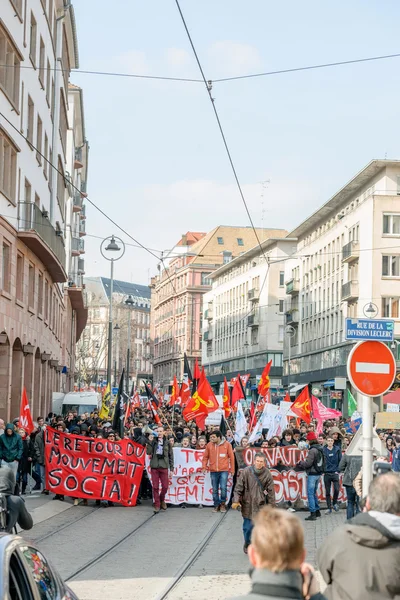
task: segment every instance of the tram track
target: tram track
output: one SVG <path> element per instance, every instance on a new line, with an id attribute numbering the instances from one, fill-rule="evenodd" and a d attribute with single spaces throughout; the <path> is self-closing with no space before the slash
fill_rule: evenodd
<path id="1" fill-rule="evenodd" d="M 70 521 L 61 526 L 57 527 L 55 530 L 48 533 L 38 538 L 35 538 L 35 543 L 40 543 L 45 540 L 53 536 L 58 534 L 65 529 L 69 528 L 82 520 L 87 518 L 94 513 L 101 509 L 99 507 L 95 507 L 85 514 L 73 520 L 72 522 Z M 50 519 L 57 517 L 59 515 L 55 515 L 47 519 L 43 522 L 36 524 L 39 526 L 50 521 Z"/>

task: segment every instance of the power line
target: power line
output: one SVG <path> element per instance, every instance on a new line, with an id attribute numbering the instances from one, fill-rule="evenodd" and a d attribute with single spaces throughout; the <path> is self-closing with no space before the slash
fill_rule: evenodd
<path id="1" fill-rule="evenodd" d="M 395 54 L 363 58 L 344 61 L 339 61 L 330 63 L 326 63 L 286 69 L 251 74 L 217 79 L 213 80 L 213 83 L 219 83 L 231 81 L 262 77 L 267 76 L 312 70 L 352 64 L 397 58 L 400 57 L 400 53 Z"/>

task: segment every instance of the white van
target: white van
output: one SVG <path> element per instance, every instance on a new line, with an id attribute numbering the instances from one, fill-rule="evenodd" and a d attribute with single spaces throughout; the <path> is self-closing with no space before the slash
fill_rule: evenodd
<path id="1" fill-rule="evenodd" d="M 93 391 L 86 392 L 70 392 L 65 395 L 62 406 L 62 414 L 65 416 L 70 411 L 76 410 L 80 415 L 86 412 L 90 413 L 95 410 L 99 410 L 101 406 L 101 394 Z"/>

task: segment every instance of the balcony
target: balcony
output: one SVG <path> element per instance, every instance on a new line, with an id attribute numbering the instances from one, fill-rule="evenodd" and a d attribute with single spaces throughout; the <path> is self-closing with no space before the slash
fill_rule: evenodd
<path id="1" fill-rule="evenodd" d="M 82 205 L 82 207 L 80 215 L 81 220 L 87 219 L 86 218 L 86 205 Z"/>
<path id="2" fill-rule="evenodd" d="M 80 238 L 76 237 L 72 237 L 71 240 L 71 252 L 72 256 L 80 256 L 80 248 L 79 250 L 80 244 Z"/>
<path id="3" fill-rule="evenodd" d="M 358 281 L 352 280 L 342 285 L 342 291 L 341 296 L 342 300 L 351 301 L 356 300 L 359 296 L 359 285 Z"/>
<path id="4" fill-rule="evenodd" d="M 79 169 L 83 167 L 83 163 L 82 148 L 76 148 L 75 151 L 74 167 L 75 169 Z"/>
<path id="5" fill-rule="evenodd" d="M 259 325 L 259 316 L 258 314 L 254 314 L 247 317 L 247 323 L 248 327 L 258 327 Z"/>
<path id="6" fill-rule="evenodd" d="M 81 220 L 79 223 L 79 236 L 82 237 L 86 235 L 86 229 L 85 220 Z"/>
<path id="7" fill-rule="evenodd" d="M 358 260 L 359 256 L 359 242 L 357 241 L 351 241 L 342 247 L 342 263 L 350 263 L 356 260 Z"/>
<path id="8" fill-rule="evenodd" d="M 208 342 L 212 341 L 212 331 L 209 330 L 209 331 L 204 332 L 203 336 L 203 340 Z"/>
<path id="9" fill-rule="evenodd" d="M 209 321 L 213 319 L 213 310 L 212 308 L 208 308 L 205 312 L 204 315 L 206 320 L 210 320 Z"/>
<path id="10" fill-rule="evenodd" d="M 285 324 L 288 325 L 297 325 L 299 322 L 299 313 L 298 309 L 293 309 L 285 313 Z"/>
<path id="11" fill-rule="evenodd" d="M 287 282 L 286 285 L 286 294 L 292 295 L 297 294 L 299 293 L 300 285 L 300 284 L 299 280 L 293 278 Z"/>
<path id="12" fill-rule="evenodd" d="M 85 252 L 85 243 L 83 239 L 79 239 L 79 252 L 80 254 L 84 254 Z"/>
<path id="13" fill-rule="evenodd" d="M 78 258 L 78 273 L 79 275 L 83 275 L 85 274 L 84 259 Z"/>
<path id="14" fill-rule="evenodd" d="M 73 198 L 73 212 L 80 212 L 82 209 L 83 203 L 83 199 L 80 193 L 79 192 L 75 192 Z"/>
<path id="15" fill-rule="evenodd" d="M 70 273 L 68 277 L 68 288 L 83 288 L 83 275 L 78 272 L 76 273 Z"/>
<path id="16" fill-rule="evenodd" d="M 259 300 L 259 296 L 260 294 L 259 289 L 255 288 L 254 288 L 248 291 L 248 300 L 253 301 L 257 301 Z"/>
<path id="17" fill-rule="evenodd" d="M 65 270 L 66 258 L 63 238 L 61 232 L 57 232 L 51 224 L 49 220 L 35 203 L 27 202 L 19 202 L 18 238 L 39 258 L 48 271 L 53 281 L 61 283 L 67 281 L 67 275 Z"/>

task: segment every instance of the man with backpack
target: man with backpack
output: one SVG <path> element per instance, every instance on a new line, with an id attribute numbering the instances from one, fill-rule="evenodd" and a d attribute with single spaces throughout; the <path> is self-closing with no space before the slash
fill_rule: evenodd
<path id="1" fill-rule="evenodd" d="M 244 545 L 243 549 L 246 554 L 251 541 L 251 535 L 253 527 L 253 519 L 260 509 L 267 504 L 271 506 L 275 506 L 275 494 L 273 477 L 266 465 L 266 457 L 264 453 L 259 452 L 255 454 L 254 465 L 244 469 L 237 481 L 234 493 L 232 508 L 237 509 L 241 507 L 243 522 Z"/>
<path id="2" fill-rule="evenodd" d="M 4 531 L 12 533 L 17 523 L 22 529 L 27 530 L 32 529 L 33 525 L 33 519 L 26 507 L 24 500 L 19 496 L 14 495 L 14 491 L 16 483 L 15 475 L 12 469 L 5 467 L 0 467 L 0 531 Z"/>
<path id="3" fill-rule="evenodd" d="M 297 470 L 305 470 L 307 474 L 307 491 L 308 503 L 310 514 L 305 520 L 308 521 L 315 521 L 321 514 L 317 494 L 318 487 L 321 477 L 325 470 L 325 458 L 322 446 L 318 444 L 318 438 L 314 431 L 310 431 L 307 435 L 306 439 L 309 444 L 309 451 L 305 460 L 298 463 Z"/>

